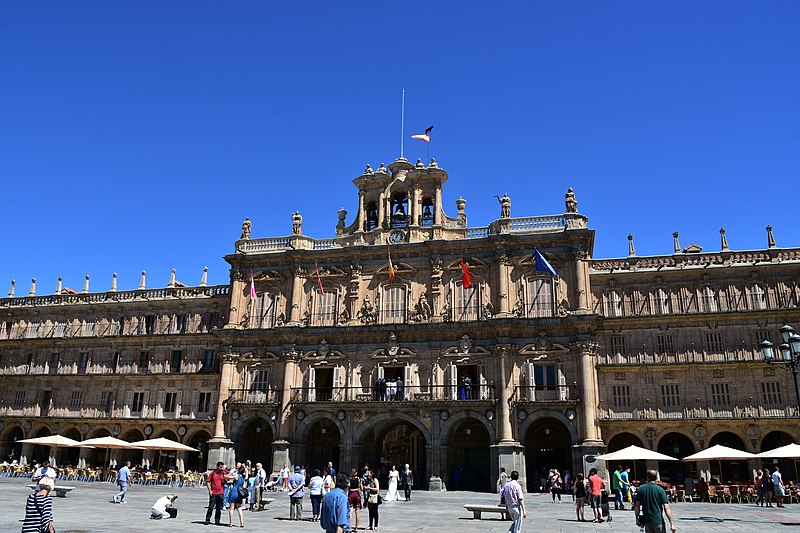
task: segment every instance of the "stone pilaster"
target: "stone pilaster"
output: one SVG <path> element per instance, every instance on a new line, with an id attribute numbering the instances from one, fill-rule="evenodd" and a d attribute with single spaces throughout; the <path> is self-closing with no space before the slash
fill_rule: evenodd
<path id="1" fill-rule="evenodd" d="M 281 402 L 282 410 L 279 419 L 278 435 L 280 440 L 288 440 L 291 436 L 290 432 L 291 426 L 290 417 L 292 413 L 290 408 L 291 402 L 291 390 L 295 385 L 300 355 L 293 346 L 286 347 L 282 354 L 285 360 Z"/>
<path id="2" fill-rule="evenodd" d="M 303 286 L 305 275 L 305 269 L 300 265 L 295 265 L 292 270 L 293 275 L 291 300 L 289 314 L 289 323 L 286 325 L 299 325 L 301 316 L 301 309 L 304 297 Z"/>
<path id="3" fill-rule="evenodd" d="M 228 398 L 236 365 L 240 357 L 239 354 L 230 351 L 221 355 L 221 368 L 219 384 L 219 395 L 216 408 L 216 413 L 214 424 L 213 437 L 208 442 L 208 461 L 207 466 L 212 467 L 219 461 L 230 463 L 234 455 L 233 443 L 226 435 L 224 422 L 225 416 L 225 408 Z"/>
<path id="4" fill-rule="evenodd" d="M 575 253 L 576 281 L 577 311 L 585 313 L 590 311 L 587 297 L 589 290 L 587 282 L 588 276 L 588 253 L 583 250 L 579 250 Z"/>
<path id="5" fill-rule="evenodd" d="M 598 394 L 595 367 L 595 360 L 597 344 L 592 342 L 578 342 L 571 345 L 572 350 L 578 352 L 580 365 L 579 366 L 582 399 L 579 408 L 580 423 L 579 428 L 581 432 L 580 437 L 585 445 L 602 445 L 596 421 L 597 401 Z"/>

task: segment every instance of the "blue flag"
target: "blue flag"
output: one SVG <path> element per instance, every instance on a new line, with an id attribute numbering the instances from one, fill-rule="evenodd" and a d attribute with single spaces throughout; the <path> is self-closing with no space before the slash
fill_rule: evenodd
<path id="1" fill-rule="evenodd" d="M 542 255 L 539 251 L 535 249 L 535 271 L 546 272 L 555 277 L 557 276 L 557 274 L 553 267 L 550 264 Z"/>

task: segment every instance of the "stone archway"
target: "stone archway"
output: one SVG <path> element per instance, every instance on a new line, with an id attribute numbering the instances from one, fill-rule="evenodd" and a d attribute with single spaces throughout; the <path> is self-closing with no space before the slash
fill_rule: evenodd
<path id="1" fill-rule="evenodd" d="M 681 433 L 675 432 L 664 434 L 659 441 L 656 451 L 663 454 L 681 459 L 694 453 L 695 449 L 692 440 L 687 436 Z M 689 470 L 695 468 L 693 463 L 685 463 L 678 461 L 658 461 L 658 469 L 661 480 L 682 485 Z M 639 474 L 640 478 L 644 476 Z"/>
<path id="2" fill-rule="evenodd" d="M 59 449 L 60 455 L 57 465 L 66 467 L 69 466 L 76 467 L 79 461 L 81 448 L 77 447 L 64 447 Z M 80 431 L 76 428 L 72 428 L 63 433 L 63 436 L 78 441 L 82 440 Z"/>
<path id="3" fill-rule="evenodd" d="M 493 492 L 495 480 L 491 479 L 490 448 L 492 440 L 489 430 L 483 422 L 476 417 L 464 416 L 449 426 L 450 431 L 448 437 L 448 452 L 445 463 L 445 474 L 448 490 L 464 490 L 480 492 Z"/>
<path id="4" fill-rule="evenodd" d="M 143 464 L 144 454 L 144 450 L 128 450 L 122 449 L 117 451 L 117 464 L 120 466 L 124 465 L 126 461 L 130 461 L 132 466 L 141 465 Z M 121 439 L 127 442 L 137 442 L 145 439 L 144 433 L 137 429 L 132 429 L 123 434 Z"/>
<path id="5" fill-rule="evenodd" d="M 762 459 L 762 466 L 769 468 L 771 472 L 776 465 L 782 474 L 784 480 L 798 480 L 798 469 L 796 459 L 784 458 L 778 459 Z M 782 431 L 773 431 L 764 436 L 760 445 L 760 452 L 765 452 L 796 442 L 789 434 Z"/>
<path id="6" fill-rule="evenodd" d="M 734 482 L 747 482 L 750 478 L 748 460 L 725 461 L 710 461 L 709 464 L 712 478 L 717 477 L 721 483 Z M 724 431 L 714 435 L 709 441 L 709 447 L 717 445 L 721 445 L 740 450 L 747 451 L 744 441 L 736 434 L 728 431 Z"/>
<path id="7" fill-rule="evenodd" d="M 49 461 L 50 448 L 49 446 L 35 445 L 32 448 L 30 462 L 40 464 L 45 461 Z M 50 429 L 46 427 L 41 427 L 33 436 L 34 438 L 45 437 L 52 435 Z"/>
<path id="8" fill-rule="evenodd" d="M 625 432 L 614 435 L 609 441 L 607 447 L 607 453 L 615 452 L 633 445 L 644 448 L 646 448 L 641 439 L 637 436 L 631 433 Z M 615 461 L 614 464 L 607 464 L 606 466 L 610 472 L 617 466 L 629 467 L 633 470 L 629 475 L 630 479 L 645 479 L 647 467 L 647 462 L 642 460 L 636 461 L 623 460 L 621 461 Z"/>
<path id="9" fill-rule="evenodd" d="M 295 434 L 297 439 L 295 448 L 296 453 L 293 459 L 294 464 L 304 465 L 307 473 L 316 469 L 324 470 L 328 462 L 332 462 L 338 472 L 344 472 L 351 466 L 341 464 L 344 429 L 340 421 L 328 413 L 319 412 L 308 416 Z"/>
<path id="10" fill-rule="evenodd" d="M 572 437 L 569 429 L 559 419 L 548 417 L 543 417 L 536 420 L 528 426 L 522 443 L 525 447 L 526 470 L 528 482 L 527 487 L 529 492 L 544 491 L 549 470 L 556 468 L 563 474 L 567 470 L 575 472 L 572 462 Z"/>
<path id="11" fill-rule="evenodd" d="M 194 433 L 188 441 L 188 445 L 199 450 L 199 452 L 187 452 L 186 456 L 185 465 L 186 471 L 190 471 L 201 472 L 207 469 L 206 460 L 208 456 L 208 442 L 212 437 L 206 430 L 201 430 Z M 271 462 L 260 461 L 264 464 L 265 469 L 269 470 Z M 271 461 L 271 455 L 269 460 Z"/>
<path id="12" fill-rule="evenodd" d="M 264 465 L 266 470 L 270 470 L 272 463 L 272 444 L 275 439 L 272 426 L 266 418 L 258 416 L 254 418 L 241 427 L 237 437 L 235 441 L 236 445 L 236 453 L 237 461 L 243 462 L 249 459 L 253 464 L 260 462 Z"/>
<path id="13" fill-rule="evenodd" d="M 105 448 L 83 448 L 85 451 L 82 455 L 86 456 L 85 463 L 87 467 L 102 467 L 110 464 L 112 454 L 112 450 Z M 87 439 L 92 438 L 98 438 L 112 435 L 109 430 L 105 428 L 99 428 L 90 433 Z"/>
<path id="14" fill-rule="evenodd" d="M 9 430 L 6 435 L 6 442 L 4 443 L 3 456 L 2 458 L 9 461 L 7 462 L 20 461 L 23 444 L 18 442 L 24 438 L 24 431 L 19 425 Z"/>

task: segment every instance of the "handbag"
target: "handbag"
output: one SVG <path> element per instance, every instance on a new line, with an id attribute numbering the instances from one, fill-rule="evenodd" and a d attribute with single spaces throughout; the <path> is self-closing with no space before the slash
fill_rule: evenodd
<path id="1" fill-rule="evenodd" d="M 248 491 L 242 486 L 241 486 L 237 488 L 237 493 L 239 498 L 245 500 L 248 496 Z"/>
<path id="2" fill-rule="evenodd" d="M 377 505 L 381 505 L 383 502 L 383 500 L 379 493 L 377 496 Z"/>

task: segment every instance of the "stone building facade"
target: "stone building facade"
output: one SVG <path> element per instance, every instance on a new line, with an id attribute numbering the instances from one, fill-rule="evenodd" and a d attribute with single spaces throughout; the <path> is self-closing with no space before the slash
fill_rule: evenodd
<path id="1" fill-rule="evenodd" d="M 705 253 L 692 246 L 667 256 L 637 257 L 631 240 L 629 258 L 593 259 L 594 233 L 569 189 L 563 214 L 512 218 L 510 197 L 499 197 L 499 217 L 486 227 L 468 226 L 465 199 L 457 199 L 455 217 L 446 215 L 441 194 L 449 175 L 433 161 L 429 166 L 400 159 L 354 178 L 359 206 L 348 223 L 348 213 L 340 209 L 334 238 L 319 240 L 303 235 L 301 213 L 293 213 L 290 236 L 252 239 L 249 219 L 227 260 L 231 267 L 230 285 L 186 287 L 172 280 L 166 289 L 118 292 L 35 295 L 0 299 L 0 454 L 14 453 L 25 461 L 52 454 L 62 462 L 97 462 L 93 453 L 34 449 L 16 441 L 57 432 L 77 439 L 112 434 L 130 441 L 163 435 L 202 449 L 201 453 L 154 458 L 149 451 L 133 459 L 187 467 L 252 458 L 278 469 L 285 463 L 318 467 L 331 461 L 341 469 L 359 465 L 412 464 L 418 488 L 492 490 L 500 467 L 519 471 L 530 491 L 539 488 L 547 468 L 585 470 L 587 457 L 634 443 L 681 457 L 720 441 L 756 452 L 800 438 L 790 373 L 761 361 L 756 342 L 775 337 L 781 323 L 798 323 L 800 250 L 776 248 L 770 232 L 767 250 L 734 253 L 723 238 L 721 252 Z M 726 476 L 746 476 L 753 465 L 723 464 Z M 681 477 L 685 467 L 661 463 L 664 476 Z M 715 465 L 699 464 L 700 471 L 713 473 Z"/>

